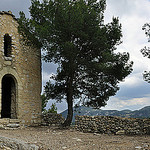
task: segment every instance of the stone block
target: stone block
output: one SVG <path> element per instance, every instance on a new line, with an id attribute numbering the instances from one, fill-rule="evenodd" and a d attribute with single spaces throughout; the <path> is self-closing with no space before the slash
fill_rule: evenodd
<path id="1" fill-rule="evenodd" d="M 17 128 L 21 126 L 18 124 L 8 124 L 7 127 L 12 128 Z"/>
<path id="2" fill-rule="evenodd" d="M 125 130 L 120 130 L 116 132 L 116 135 L 124 135 L 125 134 Z"/>
<path id="3" fill-rule="evenodd" d="M 2 118 L 4 119 L 0 119 L 0 124 L 8 124 L 9 123 L 9 119 L 7 118 Z"/>
<path id="4" fill-rule="evenodd" d="M 20 123 L 20 120 L 18 119 L 10 119 L 9 122 L 12 123 Z"/>

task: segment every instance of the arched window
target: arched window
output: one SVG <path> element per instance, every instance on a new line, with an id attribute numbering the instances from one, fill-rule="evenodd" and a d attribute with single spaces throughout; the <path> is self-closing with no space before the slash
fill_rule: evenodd
<path id="1" fill-rule="evenodd" d="M 12 41 L 10 36 L 8 35 L 10 34 L 5 34 L 4 37 L 4 54 L 6 57 L 10 57 L 11 55 L 11 48 L 12 42 L 11 44 Z"/>

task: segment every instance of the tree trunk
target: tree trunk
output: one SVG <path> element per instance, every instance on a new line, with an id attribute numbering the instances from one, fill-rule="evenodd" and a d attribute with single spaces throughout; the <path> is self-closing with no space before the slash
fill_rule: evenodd
<path id="1" fill-rule="evenodd" d="M 68 112 L 67 117 L 64 123 L 63 122 L 63 127 L 65 127 L 70 126 L 72 121 L 73 115 L 73 103 L 71 99 L 69 102 L 68 100 Z"/>
<path id="2" fill-rule="evenodd" d="M 73 87 L 72 86 L 73 82 L 73 78 L 69 77 L 68 81 L 67 82 L 67 88 L 68 86 L 67 91 L 67 98 L 68 108 L 68 112 L 67 117 L 64 123 L 63 124 L 64 127 L 70 126 L 72 121 L 73 115 Z"/>

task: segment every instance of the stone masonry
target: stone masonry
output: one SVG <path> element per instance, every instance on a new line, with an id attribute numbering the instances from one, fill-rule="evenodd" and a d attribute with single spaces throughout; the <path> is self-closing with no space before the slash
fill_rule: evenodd
<path id="1" fill-rule="evenodd" d="M 2 11 L 4 12 L 0 12 L 0 118 L 18 119 L 22 125 L 36 125 L 41 123 L 41 102 L 40 98 L 41 90 L 41 53 L 40 49 L 32 48 L 25 45 L 21 39 L 21 37 L 18 32 L 18 25 L 17 20 L 14 15 L 10 11 L 6 12 Z"/>
<path id="2" fill-rule="evenodd" d="M 120 134 L 133 135 L 146 135 L 144 134 L 150 135 L 150 119 L 142 119 L 126 118 L 107 116 L 76 116 L 75 119 L 75 128 L 80 131 L 84 132 L 88 132 L 104 134 L 115 134 L 122 135 Z"/>
<path id="3" fill-rule="evenodd" d="M 50 113 L 43 113 L 42 116 L 42 125 L 47 126 L 54 126 L 52 125 L 56 126 L 61 125 L 65 120 L 62 116 L 62 114 Z"/>

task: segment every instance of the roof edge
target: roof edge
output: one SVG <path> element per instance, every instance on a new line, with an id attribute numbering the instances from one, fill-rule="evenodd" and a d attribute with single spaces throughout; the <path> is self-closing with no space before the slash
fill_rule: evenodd
<path id="1" fill-rule="evenodd" d="M 6 14 L 12 16 L 13 18 L 13 19 L 17 20 L 15 16 L 16 15 L 13 15 L 11 11 L 0 11 L 1 16 L 2 15 Z"/>

